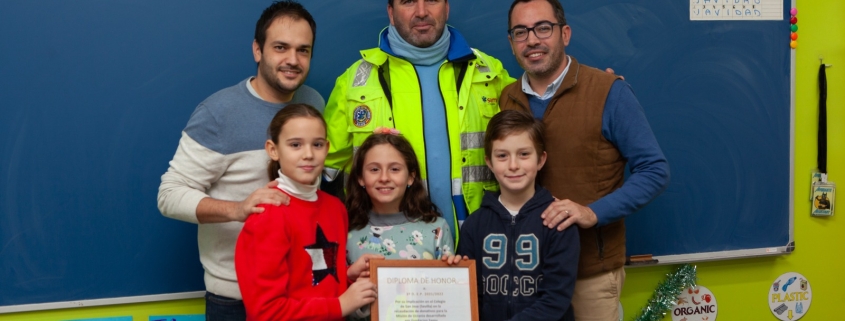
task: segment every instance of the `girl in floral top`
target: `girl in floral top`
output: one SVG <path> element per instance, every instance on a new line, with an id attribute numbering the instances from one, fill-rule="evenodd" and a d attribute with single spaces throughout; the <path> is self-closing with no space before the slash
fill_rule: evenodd
<path id="1" fill-rule="evenodd" d="M 345 204 L 348 210 L 350 231 L 347 242 L 347 258 L 350 263 L 347 275 L 351 281 L 370 275 L 368 262 L 370 258 L 401 259 L 437 259 L 453 253 L 454 245 L 452 234 L 446 221 L 441 218 L 435 205 L 431 202 L 425 187 L 419 178 L 420 168 L 415 154 L 409 142 L 394 129 L 380 129 L 374 134 L 368 137 L 356 152 L 353 159 L 352 168 L 346 187 L 347 197 Z"/>

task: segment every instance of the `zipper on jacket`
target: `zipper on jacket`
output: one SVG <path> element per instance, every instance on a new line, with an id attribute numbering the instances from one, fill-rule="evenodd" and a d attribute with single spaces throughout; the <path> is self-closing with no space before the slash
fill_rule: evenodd
<path id="1" fill-rule="evenodd" d="M 516 257 L 516 247 L 517 245 L 516 240 L 517 228 L 515 227 L 517 213 L 516 215 L 511 215 L 511 227 L 508 232 L 507 249 L 506 255 L 510 258 L 510 264 L 507 272 L 509 277 L 506 283 L 509 283 L 511 278 L 516 278 L 515 270 L 517 270 L 515 261 Z M 514 291 L 516 286 L 519 285 L 513 285 L 514 289 L 510 289 L 505 292 L 507 300 L 507 306 L 506 313 L 507 319 L 511 319 L 513 316 L 513 307 L 515 300 L 509 291 Z M 513 242 L 513 244 L 509 243 Z"/>
<path id="2" fill-rule="evenodd" d="M 602 235 L 601 230 L 601 228 L 597 226 L 595 229 L 596 231 L 597 245 L 599 257 L 600 260 L 603 260 L 603 246 L 604 244 Z"/>

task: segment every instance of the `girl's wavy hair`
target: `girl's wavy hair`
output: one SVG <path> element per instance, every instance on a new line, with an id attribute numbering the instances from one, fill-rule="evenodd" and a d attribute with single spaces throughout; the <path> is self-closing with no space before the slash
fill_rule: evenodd
<path id="1" fill-rule="evenodd" d="M 354 154 L 350 173 L 346 185 L 347 194 L 345 203 L 349 216 L 349 224 L 350 230 L 359 230 L 365 227 L 369 222 L 369 213 L 373 207 L 371 199 L 365 188 L 359 185 L 359 179 L 363 177 L 364 163 L 367 154 L 373 147 L 384 144 L 388 144 L 394 148 L 402 155 L 409 173 L 414 179 L 410 187 L 406 190 L 401 202 L 399 210 L 404 212 L 405 216 L 411 220 L 421 220 L 427 223 L 433 223 L 440 215 L 437 208 L 431 200 L 421 178 L 419 162 L 411 145 L 406 139 L 400 136 L 389 134 L 371 134 Z"/>

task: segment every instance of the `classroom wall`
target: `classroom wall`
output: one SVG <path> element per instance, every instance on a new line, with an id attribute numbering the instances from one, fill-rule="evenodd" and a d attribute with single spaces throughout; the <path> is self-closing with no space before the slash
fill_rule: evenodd
<path id="1" fill-rule="evenodd" d="M 840 319 L 845 276 L 838 272 L 845 263 L 845 218 L 845 208 L 840 208 L 838 216 L 827 218 L 810 218 L 809 183 L 810 172 L 816 167 L 816 142 L 818 93 L 816 80 L 820 54 L 827 63 L 835 66 L 828 69 L 829 165 L 829 180 L 845 185 L 845 127 L 838 123 L 845 119 L 845 22 L 841 15 L 845 10 L 845 2 L 836 0 L 799 1 L 799 46 L 797 50 L 796 78 L 795 191 L 795 231 L 796 251 L 786 256 L 698 263 L 699 284 L 712 290 L 719 304 L 719 320 L 776 320 L 769 311 L 767 301 L 768 288 L 774 279 L 785 272 L 798 272 L 809 278 L 813 291 L 813 302 L 803 320 L 827 320 Z M 133 316 L 136 321 L 147 320 L 152 315 L 199 314 L 204 313 L 204 303 L 202 299 L 160 302 L 7 314 L 0 315 L 0 321 L 13 320 L 33 321 L 38 320 L 61 320 L 123 316 Z M 673 265 L 627 269 L 627 279 L 622 297 L 626 320 L 630 320 L 647 302 L 658 282 L 674 269 Z M 788 46 L 788 30 L 784 27 L 784 47 Z"/>
<path id="2" fill-rule="evenodd" d="M 830 181 L 845 184 L 845 128 L 841 125 L 845 115 L 845 45 L 845 21 L 841 18 L 845 9 L 845 3 L 838 0 L 798 1 L 798 43 L 796 63 L 795 175 L 794 204 L 796 249 L 792 254 L 783 256 L 698 263 L 699 284 L 711 290 L 719 303 L 717 320 L 777 320 L 770 311 L 767 303 L 769 287 L 776 278 L 785 272 L 799 272 L 809 279 L 813 292 L 812 304 L 803 320 L 841 320 L 845 277 L 839 272 L 845 263 L 845 212 L 840 208 L 836 217 L 816 218 L 810 216 L 810 174 L 816 167 L 818 108 L 817 74 L 819 63 L 818 55 L 823 55 L 825 63 L 835 65 L 827 69 L 828 83 L 828 169 Z M 656 286 L 674 267 L 627 268 L 627 279 L 622 298 L 626 321 L 630 320 L 646 303 Z M 788 22 L 784 21 L 784 46 L 788 47 Z"/>

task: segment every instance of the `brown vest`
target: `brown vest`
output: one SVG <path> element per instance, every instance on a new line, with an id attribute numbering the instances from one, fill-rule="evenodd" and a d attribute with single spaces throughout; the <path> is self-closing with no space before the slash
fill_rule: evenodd
<path id="1" fill-rule="evenodd" d="M 626 162 L 615 147 L 601 133 L 604 105 L 612 84 L 618 77 L 600 70 L 580 64 L 571 56 L 572 61 L 559 89 L 551 99 L 543 117 L 546 133 L 547 162 L 540 174 L 540 183 L 559 199 L 568 199 L 585 206 L 622 187 Z M 581 244 L 578 277 L 583 278 L 622 267 L 625 261 L 625 232 L 624 219 L 600 227 L 596 226 L 588 229 L 579 229 Z M 521 89 L 521 81 L 517 81 L 503 89 L 500 104 L 502 110 L 516 109 L 531 112 L 527 96 Z"/>

